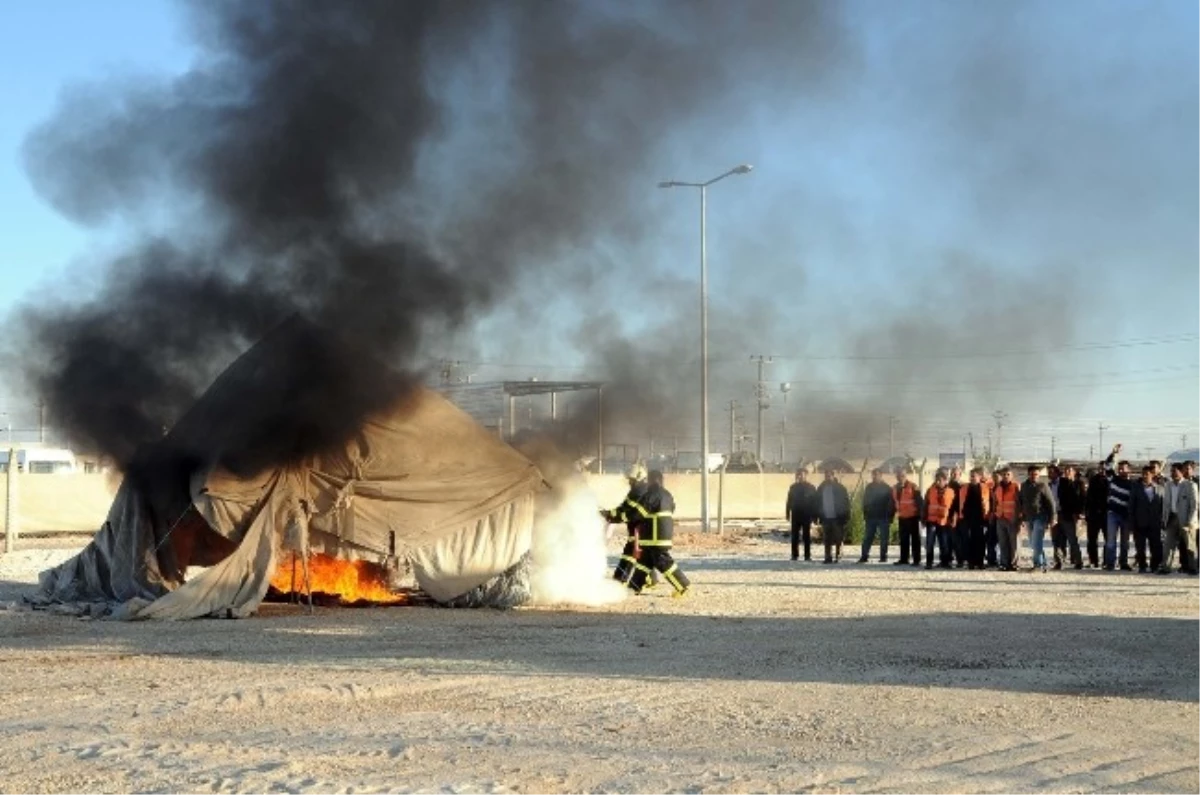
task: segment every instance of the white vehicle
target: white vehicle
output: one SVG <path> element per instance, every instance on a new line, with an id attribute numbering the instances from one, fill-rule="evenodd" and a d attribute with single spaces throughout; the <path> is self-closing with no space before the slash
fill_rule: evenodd
<path id="1" fill-rule="evenodd" d="M 41 448 L 21 448 L 16 451 L 16 456 L 18 471 L 33 474 L 69 474 L 77 471 L 77 462 L 72 451 L 65 449 Z M 9 450 L 0 450 L 0 472 L 7 472 L 9 464 Z"/>

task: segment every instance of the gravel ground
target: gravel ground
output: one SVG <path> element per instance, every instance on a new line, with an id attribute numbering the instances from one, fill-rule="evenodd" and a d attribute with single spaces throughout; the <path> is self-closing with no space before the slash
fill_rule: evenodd
<path id="1" fill-rule="evenodd" d="M 267 606 L 252 620 L 130 624 L 71 619 L 10 607 L 0 615 L 0 790 L 8 792 L 357 792 L 380 791 L 588 792 L 867 791 L 932 792 L 1199 791 L 1198 590 L 1195 578 L 1092 572 L 1038 574 L 925 570 L 879 565 L 791 563 L 781 535 L 741 533 L 724 538 L 686 538 L 677 555 L 697 586 L 689 599 L 677 600 L 660 591 L 602 608 L 525 608 L 508 612 L 428 608 L 318 609 L 312 617 L 290 606 Z M 72 551 L 40 547 L 0 557 L 0 602 L 13 604 L 39 571 Z"/>

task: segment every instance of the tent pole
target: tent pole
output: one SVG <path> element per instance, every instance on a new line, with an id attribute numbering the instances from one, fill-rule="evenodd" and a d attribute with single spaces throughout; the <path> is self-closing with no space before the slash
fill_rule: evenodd
<path id="1" fill-rule="evenodd" d="M 298 602 L 298 595 L 296 590 L 297 582 L 297 559 L 296 552 L 293 550 L 292 561 L 291 583 L 290 594 L 290 601 L 294 604 Z"/>
<path id="2" fill-rule="evenodd" d="M 306 549 L 303 561 L 303 572 L 305 585 L 305 589 L 307 596 L 308 611 L 310 615 L 313 613 L 313 605 L 311 584 L 310 575 L 309 556 Z"/>

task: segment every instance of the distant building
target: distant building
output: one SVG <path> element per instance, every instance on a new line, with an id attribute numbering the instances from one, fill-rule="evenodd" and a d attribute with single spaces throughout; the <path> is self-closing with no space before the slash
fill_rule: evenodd
<path id="1" fill-rule="evenodd" d="M 78 465 L 74 453 L 68 449 L 54 448 L 23 447 L 15 450 L 18 471 L 33 474 L 70 474 L 78 471 Z M 10 450 L 0 450 L 0 472 L 7 472 L 10 464 Z"/>

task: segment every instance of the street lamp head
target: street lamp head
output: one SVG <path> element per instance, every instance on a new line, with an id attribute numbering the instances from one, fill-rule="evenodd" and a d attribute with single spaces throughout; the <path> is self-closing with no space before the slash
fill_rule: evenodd
<path id="1" fill-rule="evenodd" d="M 785 394 L 789 392 L 791 388 L 791 384 L 788 382 L 784 382 L 780 384 L 780 388 L 781 392 L 785 393 Z"/>
<path id="2" fill-rule="evenodd" d="M 753 166 L 749 164 L 741 164 L 733 169 L 731 173 L 740 174 L 745 174 L 751 172 L 753 168 Z"/>
<path id="3" fill-rule="evenodd" d="M 665 181 L 658 183 L 658 188 L 670 188 L 675 186 L 677 184 L 673 181 Z"/>

